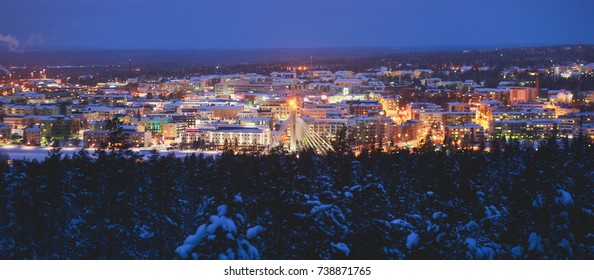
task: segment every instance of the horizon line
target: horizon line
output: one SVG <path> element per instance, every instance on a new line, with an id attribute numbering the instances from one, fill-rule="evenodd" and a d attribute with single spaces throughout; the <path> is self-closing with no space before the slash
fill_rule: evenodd
<path id="1" fill-rule="evenodd" d="M 398 46 L 333 46 L 311 47 L 246 47 L 238 48 L 220 47 L 198 48 L 162 48 L 158 47 L 134 48 L 108 47 L 70 46 L 40 47 L 20 50 L 16 51 L 5 49 L 0 50 L 0 53 L 5 53 L 22 54 L 30 52 L 72 51 L 256 51 L 279 50 L 334 50 L 338 49 L 343 50 L 360 50 L 369 49 L 402 51 L 406 52 L 415 51 L 442 51 L 465 50 L 472 50 L 505 49 L 526 48 L 553 47 L 576 46 L 580 45 L 589 46 L 594 46 L 594 43 L 584 42 L 576 43 L 553 43 L 533 44 L 535 43 L 499 44 L 455 45 L 451 44 L 437 45 Z"/>

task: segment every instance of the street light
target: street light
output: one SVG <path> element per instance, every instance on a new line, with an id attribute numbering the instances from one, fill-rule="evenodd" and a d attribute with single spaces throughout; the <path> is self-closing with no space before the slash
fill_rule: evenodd
<path id="1" fill-rule="evenodd" d="M 289 99 L 289 106 L 292 108 L 290 109 L 296 110 L 297 108 L 297 103 L 295 99 L 291 99 L 290 101 Z"/>

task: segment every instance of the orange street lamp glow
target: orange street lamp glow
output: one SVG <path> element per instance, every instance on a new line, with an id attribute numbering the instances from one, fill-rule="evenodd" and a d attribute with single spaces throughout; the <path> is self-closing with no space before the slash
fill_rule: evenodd
<path id="1" fill-rule="evenodd" d="M 293 109 L 297 109 L 297 104 L 295 100 L 293 99 L 292 98 L 289 102 L 289 106 Z"/>

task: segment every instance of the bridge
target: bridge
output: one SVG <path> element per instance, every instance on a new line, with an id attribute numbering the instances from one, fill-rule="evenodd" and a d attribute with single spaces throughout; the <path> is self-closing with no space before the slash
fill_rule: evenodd
<path id="1" fill-rule="evenodd" d="M 283 144 L 283 133 L 289 133 L 289 150 L 291 153 L 295 153 L 301 150 L 311 149 L 321 154 L 325 154 L 329 151 L 333 150 L 332 146 L 320 136 L 312 129 L 309 126 L 304 120 L 297 116 L 297 102 L 293 99 L 289 101 L 290 112 L 290 116 L 284 121 L 279 129 L 271 132 L 272 138 L 271 145 Z"/>

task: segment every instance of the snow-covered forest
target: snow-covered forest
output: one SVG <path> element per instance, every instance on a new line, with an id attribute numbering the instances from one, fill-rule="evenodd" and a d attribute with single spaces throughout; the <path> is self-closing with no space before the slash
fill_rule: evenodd
<path id="1" fill-rule="evenodd" d="M 93 154 L 83 151 L 71 156 L 62 156 L 59 150 L 52 151 L 44 161 L 0 161 L 0 258 L 5 259 L 310 259 L 594 259 L 594 148 L 584 139 L 545 141 L 537 148 L 515 142 L 493 141 L 490 152 L 446 149 L 437 151 L 430 145 L 412 151 L 402 150 L 389 154 L 371 151 L 355 157 L 347 150 L 323 156 L 303 151 L 297 157 L 277 149 L 268 154 L 234 154 L 231 150 L 216 157 L 191 155 L 184 158 L 154 154 L 147 159 L 129 152 L 103 151 Z"/>

